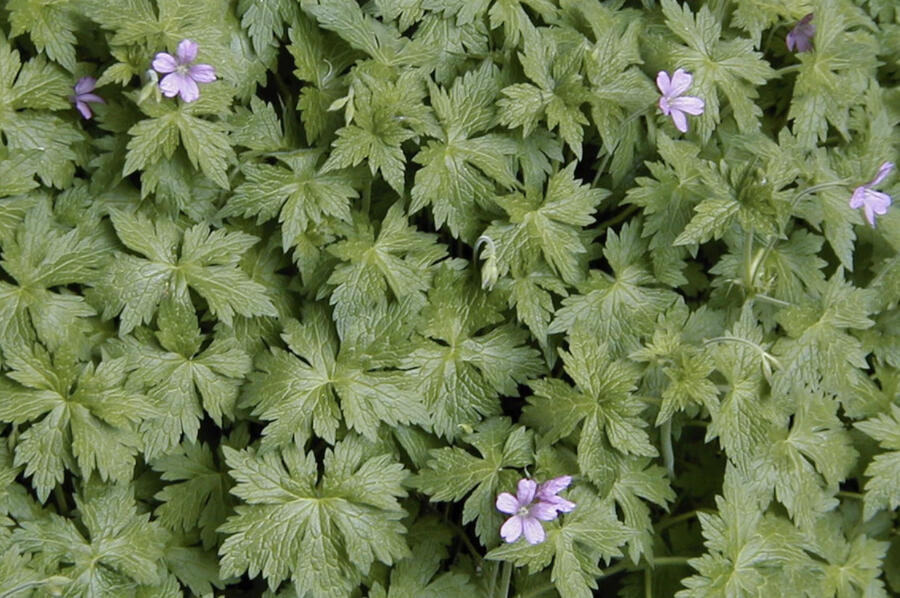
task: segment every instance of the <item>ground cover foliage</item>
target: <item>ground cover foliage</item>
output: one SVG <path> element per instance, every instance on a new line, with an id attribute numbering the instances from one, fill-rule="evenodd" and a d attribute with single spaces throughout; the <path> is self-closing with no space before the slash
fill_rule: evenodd
<path id="1" fill-rule="evenodd" d="M 874 597 L 900 594 L 900 212 L 877 193 L 900 194 L 900 176 L 875 174 L 898 156 L 900 12 L 890 0 L 714 0 L 710 2 L 596 0 L 6 0 L 0 11 L 0 597 L 258 596 L 270 598 L 636 597 Z M 522 478 L 556 484 L 537 488 L 551 508 L 525 536 L 507 544 L 499 528 L 534 492 L 511 496 Z"/>

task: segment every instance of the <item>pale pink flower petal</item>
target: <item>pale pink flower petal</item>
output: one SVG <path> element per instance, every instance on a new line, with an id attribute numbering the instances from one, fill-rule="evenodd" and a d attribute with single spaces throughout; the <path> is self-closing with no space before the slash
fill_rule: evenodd
<path id="1" fill-rule="evenodd" d="M 528 543 L 533 545 L 543 542 L 545 538 L 545 533 L 543 528 L 538 520 L 534 518 L 522 518 L 522 524 L 524 535 Z"/>
<path id="2" fill-rule="evenodd" d="M 503 513 L 511 514 L 515 514 L 519 507 L 520 506 L 518 500 L 512 494 L 505 492 L 498 495 L 496 502 L 496 508 Z"/>
<path id="3" fill-rule="evenodd" d="M 815 25 L 810 24 L 814 13 L 809 13 L 802 18 L 786 36 L 786 44 L 789 51 L 798 52 L 809 52 L 812 48 L 812 39 L 815 33 L 816 29 Z"/>
<path id="4" fill-rule="evenodd" d="M 881 165 L 876 176 L 868 185 L 870 187 L 880 184 L 890 173 L 893 169 L 895 165 L 891 162 L 886 162 Z"/>
<path id="5" fill-rule="evenodd" d="M 687 96 L 675 98 L 669 101 L 670 110 L 676 110 L 693 115 L 699 115 L 703 113 L 705 106 L 705 104 L 703 100 L 697 97 Z"/>
<path id="6" fill-rule="evenodd" d="M 96 79 L 93 77 L 87 76 L 79 79 L 74 86 L 74 90 L 75 94 L 80 95 L 88 93 L 94 90 L 96 83 Z"/>
<path id="7" fill-rule="evenodd" d="M 502 526 L 500 530 L 501 537 L 507 542 L 510 543 L 514 542 L 522 535 L 523 527 L 522 518 L 515 516 L 508 519 Z"/>
<path id="8" fill-rule="evenodd" d="M 151 66 L 155 70 L 159 73 L 162 74 L 172 73 L 178 67 L 178 63 L 173 56 L 165 52 L 161 52 L 156 54 Z"/>
<path id="9" fill-rule="evenodd" d="M 215 68 L 210 65 L 206 64 L 197 64 L 190 67 L 189 72 L 189 76 L 195 81 L 201 83 L 208 83 L 216 80 Z"/>
<path id="10" fill-rule="evenodd" d="M 188 102 L 196 101 L 199 97 L 200 91 L 197 83 L 208 83 L 216 80 L 215 70 L 213 66 L 206 64 L 191 64 L 196 58 L 198 50 L 198 45 L 190 39 L 184 39 L 177 46 L 176 57 L 164 52 L 158 53 L 152 63 L 153 68 L 159 73 L 167 75 L 159 82 L 159 88 L 166 97 L 180 96 L 183 101 Z"/>
<path id="11" fill-rule="evenodd" d="M 859 186 L 855 188 L 849 201 L 849 206 L 854 209 L 864 207 L 864 214 L 870 225 L 874 228 L 876 224 L 875 216 L 885 214 L 892 203 L 892 198 L 887 194 L 871 188 L 880 183 L 890 174 L 894 167 L 893 162 L 884 162 L 879 168 L 878 172 L 873 180 L 868 183 Z"/>
<path id="12" fill-rule="evenodd" d="M 683 133 L 685 133 L 688 131 L 688 127 L 686 117 L 684 112 L 677 110 L 672 109 L 671 113 L 671 117 L 676 128 L 678 130 Z"/>
<path id="13" fill-rule="evenodd" d="M 88 103 L 105 103 L 104 99 L 93 92 L 96 84 L 96 79 L 92 77 L 81 77 L 73 87 L 75 94 L 69 97 L 69 99 L 84 118 L 88 119 L 92 118 L 93 114 Z"/>
<path id="14" fill-rule="evenodd" d="M 517 489 L 517 499 L 520 505 L 523 506 L 532 502 L 537 486 L 536 482 L 527 478 L 523 478 L 518 482 Z"/>
<path id="15" fill-rule="evenodd" d="M 186 76 L 176 72 L 173 72 L 163 77 L 159 84 L 159 86 L 163 94 L 167 97 L 173 97 L 179 94 Z"/>
<path id="16" fill-rule="evenodd" d="M 198 50 L 198 45 L 190 39 L 185 39 L 178 43 L 176 54 L 180 64 L 187 64 L 194 61 L 196 58 Z"/>
<path id="17" fill-rule="evenodd" d="M 550 521 L 556 519 L 558 513 L 556 507 L 552 504 L 548 502 L 538 502 L 530 508 L 529 515 L 534 518 L 544 521 Z"/>
<path id="18" fill-rule="evenodd" d="M 679 68 L 675 72 L 672 77 L 670 90 L 668 95 L 673 96 L 679 96 L 686 92 L 689 87 L 692 85 L 693 75 Z"/>

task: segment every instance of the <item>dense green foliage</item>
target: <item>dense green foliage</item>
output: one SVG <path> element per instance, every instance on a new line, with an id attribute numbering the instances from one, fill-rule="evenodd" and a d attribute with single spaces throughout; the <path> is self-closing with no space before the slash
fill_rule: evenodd
<path id="1" fill-rule="evenodd" d="M 900 192 L 900 175 L 874 176 L 900 149 L 900 9 L 891 0 L 367 0 L 0 0 L 0 598 L 118 598 L 250 596 L 273 598 L 744 597 L 872 598 L 900 593 L 900 208 L 873 217 L 849 205 L 854 190 L 869 203 Z M 504 543 L 496 497 L 527 477 L 540 481 L 568 475 L 573 483 L 561 494 L 576 507 L 543 524 L 546 540 Z M 658 105 L 657 72 L 692 74 L 687 100 L 704 104 L 682 133 Z M 784 37 L 805 14 L 813 12 L 811 50 L 788 52 Z M 197 64 L 215 69 L 214 83 L 189 68 L 184 39 L 197 42 Z M 174 53 L 181 71 L 151 69 L 159 52 Z M 196 102 L 167 88 L 200 84 Z M 93 91 L 72 91 L 83 77 L 97 78 Z"/>

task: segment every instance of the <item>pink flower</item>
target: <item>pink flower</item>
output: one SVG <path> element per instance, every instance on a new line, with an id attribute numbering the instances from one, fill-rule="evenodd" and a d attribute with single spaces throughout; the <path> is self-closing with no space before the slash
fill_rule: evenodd
<path id="1" fill-rule="evenodd" d="M 558 493 L 568 487 L 571 482 L 571 476 L 561 476 L 542 483 L 538 485 L 536 493 L 536 499 L 553 507 L 559 512 L 567 513 L 572 511 L 576 504 L 561 497 L 557 496 Z"/>
<path id="2" fill-rule="evenodd" d="M 499 511 L 512 515 L 501 527 L 500 533 L 504 540 L 509 543 L 515 542 L 523 533 L 528 544 L 537 544 L 543 542 L 545 538 L 545 532 L 539 521 L 549 521 L 557 518 L 557 508 L 547 503 L 539 502 L 532 504 L 536 494 L 537 484 L 533 480 L 521 479 L 518 483 L 516 496 L 504 492 L 497 496 L 496 506 Z"/>
<path id="3" fill-rule="evenodd" d="M 809 13 L 802 18 L 786 36 L 786 43 L 788 50 L 795 52 L 809 52 L 812 48 L 812 39 L 817 28 L 810 23 L 813 18 L 813 13 Z"/>
<path id="4" fill-rule="evenodd" d="M 676 128 L 682 132 L 687 132 L 688 128 L 685 114 L 698 115 L 703 113 L 705 105 L 704 101 L 697 97 L 683 95 L 692 84 L 692 75 L 681 69 L 677 69 L 670 80 L 667 71 L 659 71 L 657 78 L 657 85 L 662 95 L 659 101 L 659 107 L 663 114 L 671 117 Z"/>
<path id="5" fill-rule="evenodd" d="M 173 97 L 179 94 L 184 102 L 193 102 L 199 98 L 199 89 L 197 83 L 209 83 L 216 79 L 215 68 L 207 64 L 191 64 L 196 58 L 198 47 L 196 43 L 188 39 L 184 39 L 178 44 L 176 56 L 163 52 L 157 53 L 152 63 L 152 67 L 160 74 L 165 74 L 159 84 L 159 88 L 166 97 Z"/>
<path id="6" fill-rule="evenodd" d="M 75 93 L 69 97 L 69 100 L 74 103 L 77 109 L 85 119 L 90 119 L 93 115 L 88 103 L 105 103 L 102 97 L 92 93 L 96 85 L 96 79 L 92 77 L 82 77 L 76 83 L 73 88 Z"/>
<path id="7" fill-rule="evenodd" d="M 882 182 L 890 173 L 894 167 L 893 162 L 886 162 L 881 165 L 875 178 L 870 182 L 855 188 L 849 202 L 851 208 L 856 209 L 863 207 L 866 218 L 872 227 L 875 228 L 875 216 L 885 214 L 892 202 L 892 198 L 888 194 L 871 189 Z"/>

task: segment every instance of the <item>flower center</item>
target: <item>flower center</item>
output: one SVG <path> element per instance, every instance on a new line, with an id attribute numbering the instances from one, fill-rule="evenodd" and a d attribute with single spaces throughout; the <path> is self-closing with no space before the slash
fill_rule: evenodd
<path id="1" fill-rule="evenodd" d="M 518 516 L 523 517 L 528 516 L 530 512 L 530 508 L 529 505 L 522 505 L 518 510 L 516 514 Z"/>
<path id="2" fill-rule="evenodd" d="M 190 64 L 180 64 L 175 68 L 176 72 L 182 75 L 184 75 L 188 73 L 190 68 Z"/>

